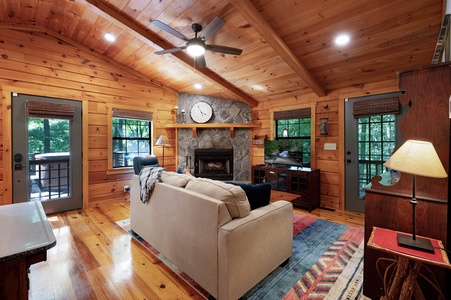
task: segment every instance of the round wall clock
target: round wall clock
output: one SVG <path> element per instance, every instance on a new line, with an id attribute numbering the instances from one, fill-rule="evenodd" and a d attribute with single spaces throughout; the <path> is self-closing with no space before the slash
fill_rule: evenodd
<path id="1" fill-rule="evenodd" d="M 198 102 L 192 106 L 190 113 L 192 118 L 194 122 L 199 123 L 204 123 L 211 119 L 212 113 L 212 108 L 208 103 L 204 102 Z"/>

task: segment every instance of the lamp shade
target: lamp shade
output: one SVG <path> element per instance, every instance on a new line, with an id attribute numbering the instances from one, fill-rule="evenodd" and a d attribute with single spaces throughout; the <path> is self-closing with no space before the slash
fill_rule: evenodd
<path id="1" fill-rule="evenodd" d="M 423 141 L 413 140 L 408 140 L 383 164 L 385 166 L 394 170 L 414 175 L 436 178 L 445 178 L 448 176 L 432 144 L 433 143 Z"/>
<path id="2" fill-rule="evenodd" d="M 160 135 L 160 136 L 156 142 L 156 145 L 163 146 L 170 146 L 169 140 L 167 136 L 165 135 Z"/>

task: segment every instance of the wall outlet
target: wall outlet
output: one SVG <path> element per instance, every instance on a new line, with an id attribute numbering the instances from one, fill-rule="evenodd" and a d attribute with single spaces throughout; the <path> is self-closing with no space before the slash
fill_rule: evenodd
<path id="1" fill-rule="evenodd" d="M 336 150 L 336 143 L 325 143 L 324 146 L 324 150 Z"/>

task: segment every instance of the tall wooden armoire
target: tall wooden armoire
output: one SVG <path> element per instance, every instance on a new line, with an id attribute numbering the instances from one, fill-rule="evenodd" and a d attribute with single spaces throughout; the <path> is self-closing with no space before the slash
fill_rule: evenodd
<path id="1" fill-rule="evenodd" d="M 445 64 L 435 65 L 399 72 L 399 89 L 405 92 L 401 97 L 401 103 L 405 105 L 409 104 L 410 108 L 402 120 L 399 127 L 403 141 L 411 139 L 430 141 L 434 146 L 448 174 L 449 174 L 450 152 L 450 109 L 449 105 L 451 93 L 451 64 Z M 371 189 L 367 190 L 365 201 L 365 243 L 367 242 L 374 226 L 410 233 L 412 232 L 412 208 L 410 202 L 412 196 L 413 176 L 408 174 L 402 174 L 399 182 L 391 186 L 384 186 L 379 183 L 380 177 L 376 176 L 372 180 Z M 448 238 L 449 226 L 447 222 L 448 218 L 448 178 L 442 179 L 436 179 L 417 176 L 416 186 L 418 203 L 416 210 L 417 234 L 428 237 L 442 240 L 445 246 Z M 379 251 L 368 249 L 365 244 L 364 263 L 364 287 L 363 292 L 365 296 L 375 299 L 383 295 L 383 282 L 376 269 L 376 262 L 379 257 L 391 257 Z M 441 290 L 445 293 L 446 270 L 436 267 L 428 266 L 436 274 Z M 435 293 L 420 278 L 420 286 L 425 289 L 430 296 Z"/>

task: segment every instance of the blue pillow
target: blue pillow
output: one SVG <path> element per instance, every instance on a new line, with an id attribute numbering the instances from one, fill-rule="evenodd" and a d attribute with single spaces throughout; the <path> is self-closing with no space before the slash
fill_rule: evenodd
<path id="1" fill-rule="evenodd" d="M 271 183 L 263 183 L 255 185 L 250 184 L 246 184 L 234 182 L 225 182 L 227 183 L 239 186 L 244 190 L 246 194 L 252 210 L 269 204 L 271 195 Z"/>

